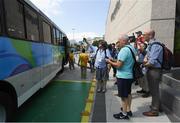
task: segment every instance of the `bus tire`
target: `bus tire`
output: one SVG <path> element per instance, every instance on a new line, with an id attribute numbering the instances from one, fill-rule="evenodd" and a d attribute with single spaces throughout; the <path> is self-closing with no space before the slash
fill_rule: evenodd
<path id="1" fill-rule="evenodd" d="M 14 121 L 13 120 L 13 114 L 14 114 L 16 110 L 14 102 L 11 96 L 8 94 L 4 92 L 0 92 L 0 122 Z"/>

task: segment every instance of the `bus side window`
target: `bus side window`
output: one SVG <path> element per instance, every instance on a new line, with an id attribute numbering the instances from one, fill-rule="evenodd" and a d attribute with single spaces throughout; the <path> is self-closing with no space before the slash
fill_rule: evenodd
<path id="1" fill-rule="evenodd" d="M 60 40 L 60 35 L 59 30 L 56 29 L 56 35 L 57 43 L 59 46 Z"/>
<path id="2" fill-rule="evenodd" d="M 3 9 L 2 3 L 3 5 L 2 0 L 0 0 L 0 36 L 2 33 L 2 25 L 3 21 L 2 23 L 3 16 L 2 7 Z"/>
<path id="3" fill-rule="evenodd" d="M 4 0 L 5 6 L 6 20 L 7 26 L 6 24 L 7 30 L 7 32 L 9 36 L 20 38 L 25 38 L 24 20 L 23 15 L 23 5 L 19 2 L 16 0 Z"/>
<path id="4" fill-rule="evenodd" d="M 57 44 L 56 35 L 56 30 L 57 29 L 53 28 L 53 44 L 56 45 Z"/>
<path id="5" fill-rule="evenodd" d="M 1 11 L 0 13 L 0 36 L 2 33 L 2 17 L 1 19 L 2 15 L 1 17 Z"/>
<path id="6" fill-rule="evenodd" d="M 38 22 L 38 17 L 36 13 L 34 11 L 27 7 L 25 7 L 25 15 L 26 25 L 27 35 L 27 39 L 30 40 L 39 41 L 39 37 Z"/>
<path id="7" fill-rule="evenodd" d="M 63 46 L 63 36 L 61 31 L 60 34 L 60 45 Z"/>
<path id="8" fill-rule="evenodd" d="M 43 21 L 43 36 L 44 42 L 51 43 L 51 32 L 50 25 Z"/>

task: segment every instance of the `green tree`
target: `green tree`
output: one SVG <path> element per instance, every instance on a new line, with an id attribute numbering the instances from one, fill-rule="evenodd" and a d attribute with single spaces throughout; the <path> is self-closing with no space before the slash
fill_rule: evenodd
<path id="1" fill-rule="evenodd" d="M 93 41 L 92 45 L 95 46 L 97 46 L 98 48 L 100 40 L 96 40 L 94 41 Z"/>

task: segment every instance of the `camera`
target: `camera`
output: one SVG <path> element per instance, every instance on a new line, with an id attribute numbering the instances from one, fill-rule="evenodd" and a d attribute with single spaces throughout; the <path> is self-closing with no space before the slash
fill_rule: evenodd
<path id="1" fill-rule="evenodd" d="M 130 43 L 133 42 L 137 41 L 136 40 L 135 36 L 129 36 L 129 39 Z"/>

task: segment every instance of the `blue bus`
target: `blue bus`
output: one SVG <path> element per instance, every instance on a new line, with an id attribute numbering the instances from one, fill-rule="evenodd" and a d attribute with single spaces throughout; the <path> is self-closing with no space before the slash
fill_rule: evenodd
<path id="1" fill-rule="evenodd" d="M 10 121 L 14 114 L 20 106 L 36 92 L 41 88 L 43 88 L 59 71 L 63 71 L 64 66 L 67 62 L 67 58 L 69 43 L 68 39 L 65 33 L 42 12 L 34 5 L 28 0 L 0 0 L 0 122 Z"/>

